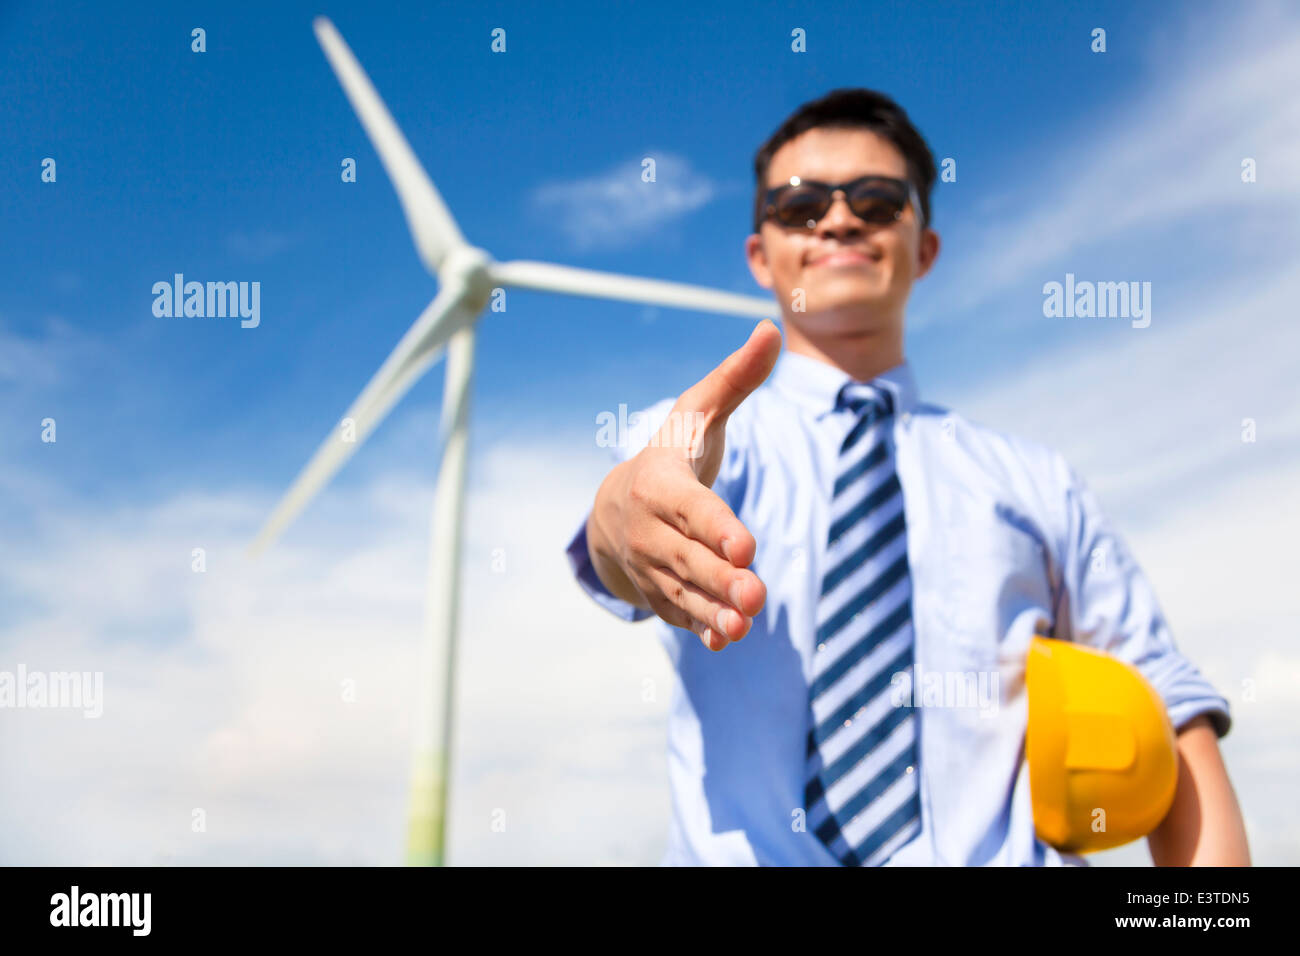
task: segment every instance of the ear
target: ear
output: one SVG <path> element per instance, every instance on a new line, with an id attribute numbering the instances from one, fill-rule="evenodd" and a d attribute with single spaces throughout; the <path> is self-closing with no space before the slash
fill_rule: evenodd
<path id="1" fill-rule="evenodd" d="M 919 279 L 926 275 L 930 270 L 938 256 L 941 245 L 940 235 L 934 230 L 927 228 L 922 233 L 919 245 L 917 263 L 917 269 L 914 279 Z"/>
<path id="2" fill-rule="evenodd" d="M 757 233 L 752 233 L 745 239 L 745 254 L 751 273 L 759 285 L 768 289 L 772 289 L 772 277 L 761 235 Z"/>

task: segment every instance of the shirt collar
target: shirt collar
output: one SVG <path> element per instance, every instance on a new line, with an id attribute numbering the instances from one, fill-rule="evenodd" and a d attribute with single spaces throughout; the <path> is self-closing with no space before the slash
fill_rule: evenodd
<path id="1" fill-rule="evenodd" d="M 834 366 L 802 354 L 783 349 L 769 381 L 786 395 L 801 404 L 819 418 L 834 411 L 839 392 L 845 385 L 854 380 L 849 374 Z M 868 384 L 888 389 L 893 393 L 895 411 L 900 414 L 912 411 L 918 400 L 918 391 L 910 363 L 905 360 L 872 379 Z"/>

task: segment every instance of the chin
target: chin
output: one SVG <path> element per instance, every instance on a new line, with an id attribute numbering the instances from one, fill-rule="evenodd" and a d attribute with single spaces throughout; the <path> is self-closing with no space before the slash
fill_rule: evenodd
<path id="1" fill-rule="evenodd" d="M 838 335 L 876 331 L 888 324 L 888 320 L 882 317 L 890 314 L 887 305 L 878 299 L 841 301 L 812 308 L 806 313 L 796 313 L 792 320 L 805 333 Z"/>
<path id="2" fill-rule="evenodd" d="M 890 312 L 895 298 L 889 291 L 870 286 L 829 290 L 815 297 L 810 296 L 807 304 L 809 314 L 822 316 L 832 320 L 842 316 L 854 317 L 859 323 L 864 315 L 886 314 Z"/>
<path id="3" fill-rule="evenodd" d="M 842 302 L 881 301 L 890 298 L 894 290 L 893 276 L 877 270 L 828 270 L 823 274 L 805 274 L 801 282 L 808 291 L 809 304 L 815 299 L 829 306 Z"/>
<path id="4" fill-rule="evenodd" d="M 892 281 L 892 275 L 858 275 L 847 273 L 836 276 L 800 276 L 783 291 L 784 301 L 790 303 L 793 288 L 802 287 L 806 290 L 805 311 L 794 314 L 794 321 L 800 327 L 819 332 L 844 332 L 871 326 L 870 318 L 893 315 L 897 311 L 898 303 L 906 298 L 908 289 Z"/>

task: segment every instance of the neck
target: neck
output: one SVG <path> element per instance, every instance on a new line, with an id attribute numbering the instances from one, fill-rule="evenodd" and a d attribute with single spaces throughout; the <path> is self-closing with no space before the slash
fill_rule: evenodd
<path id="1" fill-rule="evenodd" d="M 842 333 L 811 334 L 787 320 L 784 325 L 786 347 L 789 351 L 804 355 L 835 367 L 846 373 L 859 382 L 867 382 L 903 362 L 902 323 L 891 323 L 887 329 L 867 330 Z"/>

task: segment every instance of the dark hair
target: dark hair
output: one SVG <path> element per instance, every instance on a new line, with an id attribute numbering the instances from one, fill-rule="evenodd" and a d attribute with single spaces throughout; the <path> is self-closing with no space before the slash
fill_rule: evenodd
<path id="1" fill-rule="evenodd" d="M 768 189 L 767 176 L 772 157 L 782 145 L 813 128 L 866 128 L 887 139 L 900 151 L 906 162 L 909 178 L 916 188 L 922 208 L 922 217 L 927 226 L 931 221 L 930 194 L 937 175 L 933 156 L 928 146 L 903 109 L 888 96 L 866 88 L 840 88 L 832 91 L 821 98 L 804 104 L 783 123 L 759 149 L 754 160 L 756 187 L 754 210 L 754 232 L 762 230 L 764 197 Z"/>

